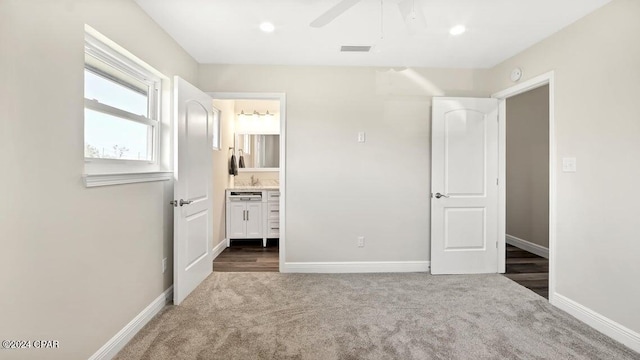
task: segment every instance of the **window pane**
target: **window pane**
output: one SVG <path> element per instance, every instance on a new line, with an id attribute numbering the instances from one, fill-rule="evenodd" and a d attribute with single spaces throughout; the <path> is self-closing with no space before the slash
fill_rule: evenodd
<path id="1" fill-rule="evenodd" d="M 150 148 L 150 142 L 152 131 L 152 127 L 147 125 L 120 118 L 88 109 L 85 109 L 85 157 L 90 158 L 99 158 L 129 160 L 141 160 L 152 161 L 152 152 Z"/>
<path id="2" fill-rule="evenodd" d="M 221 150 L 221 146 L 220 142 L 221 142 L 220 136 L 221 138 L 220 129 L 220 113 L 216 111 L 215 113 L 214 111 L 213 138 L 213 142 L 212 146 L 214 150 Z"/>
<path id="3" fill-rule="evenodd" d="M 85 98 L 98 100 L 100 103 L 121 109 L 131 113 L 148 117 L 148 96 L 120 84 L 114 81 L 101 76 L 85 69 L 84 73 L 85 77 Z"/>

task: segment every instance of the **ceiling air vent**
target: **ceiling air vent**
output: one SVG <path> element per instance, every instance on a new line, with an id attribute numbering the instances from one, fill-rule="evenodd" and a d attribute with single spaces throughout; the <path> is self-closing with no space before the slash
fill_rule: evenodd
<path id="1" fill-rule="evenodd" d="M 341 52 L 368 52 L 371 50 L 371 46 L 356 46 L 350 45 L 352 46 L 341 46 Z"/>

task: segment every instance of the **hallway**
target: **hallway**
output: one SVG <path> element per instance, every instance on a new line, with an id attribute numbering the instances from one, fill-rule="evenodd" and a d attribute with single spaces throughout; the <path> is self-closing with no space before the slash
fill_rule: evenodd
<path id="1" fill-rule="evenodd" d="M 531 290 L 544 298 L 548 299 L 549 267 L 549 260 L 521 249 L 511 245 L 507 244 L 506 269 L 504 276 Z"/>

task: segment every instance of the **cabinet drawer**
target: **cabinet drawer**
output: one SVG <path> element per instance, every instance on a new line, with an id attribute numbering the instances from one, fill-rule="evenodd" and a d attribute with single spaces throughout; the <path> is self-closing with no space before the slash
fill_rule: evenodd
<path id="1" fill-rule="evenodd" d="M 267 206 L 267 219 L 272 220 L 278 220 L 279 218 L 279 203 L 268 203 Z"/>
<path id="2" fill-rule="evenodd" d="M 267 237 L 274 238 L 279 237 L 279 220 L 271 220 L 268 222 L 267 233 Z"/>
<path id="3" fill-rule="evenodd" d="M 280 192 L 278 191 L 268 191 L 267 194 L 267 201 L 270 202 L 275 201 L 275 202 L 279 201 L 280 196 Z"/>

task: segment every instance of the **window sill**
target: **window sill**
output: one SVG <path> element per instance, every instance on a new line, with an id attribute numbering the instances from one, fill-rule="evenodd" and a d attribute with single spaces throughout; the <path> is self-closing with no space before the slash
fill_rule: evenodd
<path id="1" fill-rule="evenodd" d="M 160 171 L 162 172 L 149 172 L 127 173 L 97 174 L 87 174 L 83 175 L 84 184 L 87 188 L 94 187 L 117 185 L 136 183 L 162 181 L 168 181 L 173 179 L 173 172 Z"/>

